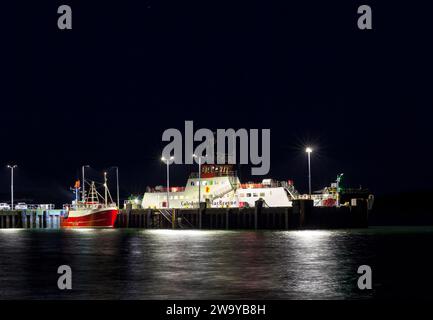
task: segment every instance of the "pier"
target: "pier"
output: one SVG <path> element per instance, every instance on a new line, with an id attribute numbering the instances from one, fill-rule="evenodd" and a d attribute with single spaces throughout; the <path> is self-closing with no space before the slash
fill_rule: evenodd
<path id="1" fill-rule="evenodd" d="M 167 229 L 192 229 L 225 230 L 247 229 L 252 230 L 286 230 L 309 229 L 358 228 L 368 227 L 368 216 L 369 212 L 366 199 L 353 199 L 350 206 L 335 207 L 314 207 L 312 200 L 295 200 L 292 207 L 279 207 L 273 208 L 265 207 L 259 202 L 254 208 L 222 208 L 180 209 L 136 209 L 128 208 L 120 210 L 114 227 L 120 228 Z M 35 229 L 60 229 L 60 220 L 63 210 L 15 210 L 13 211 L 0 211 L 0 229 L 12 228 Z"/>
<path id="2" fill-rule="evenodd" d="M 134 209 L 128 208 L 120 211 L 116 223 L 117 228 L 155 228 L 225 230 L 241 229 L 258 230 L 286 230 L 307 229 L 362 228 L 368 227 L 368 216 L 369 212 L 366 199 L 353 199 L 350 206 L 338 207 L 314 207 L 312 200 L 297 200 L 293 202 L 293 207 L 282 207 L 272 208 L 264 207 L 259 204 L 252 208 L 219 208 L 185 209 Z"/>
<path id="3" fill-rule="evenodd" d="M 60 228 L 60 217 L 63 211 L 64 210 L 38 210 L 16 210 L 0 211 L 0 229 L 14 228 L 35 229 L 56 229 Z"/>

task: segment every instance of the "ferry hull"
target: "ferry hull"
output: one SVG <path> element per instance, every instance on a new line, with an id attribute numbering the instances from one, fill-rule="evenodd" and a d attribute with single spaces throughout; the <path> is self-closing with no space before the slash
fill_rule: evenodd
<path id="1" fill-rule="evenodd" d="M 94 227 L 107 228 L 113 228 L 118 214 L 118 209 L 101 209 L 97 210 L 88 210 L 88 212 L 81 212 L 80 214 L 74 215 L 74 211 L 70 211 L 67 217 L 62 217 L 60 222 L 61 228 L 90 228 Z"/>

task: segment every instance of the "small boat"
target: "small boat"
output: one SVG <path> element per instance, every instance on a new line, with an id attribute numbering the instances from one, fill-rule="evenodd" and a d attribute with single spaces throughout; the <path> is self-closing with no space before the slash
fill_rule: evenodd
<path id="1" fill-rule="evenodd" d="M 117 205 L 112 200 L 108 189 L 106 173 L 104 173 L 104 181 L 105 197 L 100 194 L 96 189 L 95 182 L 91 181 L 88 196 L 83 190 L 81 202 L 78 197 L 80 186 L 80 181 L 77 181 L 75 185 L 76 200 L 70 205 L 65 205 L 65 213 L 61 218 L 60 224 L 62 228 L 113 228 L 119 211 Z"/>

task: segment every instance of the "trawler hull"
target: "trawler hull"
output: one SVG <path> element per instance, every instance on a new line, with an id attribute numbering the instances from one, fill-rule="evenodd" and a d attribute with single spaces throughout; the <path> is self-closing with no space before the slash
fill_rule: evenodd
<path id="1" fill-rule="evenodd" d="M 101 228 L 113 228 L 118 214 L 118 208 L 98 208 L 96 209 L 91 209 L 69 210 L 65 216 L 61 218 L 60 224 L 62 228 L 92 228 L 96 227 Z"/>

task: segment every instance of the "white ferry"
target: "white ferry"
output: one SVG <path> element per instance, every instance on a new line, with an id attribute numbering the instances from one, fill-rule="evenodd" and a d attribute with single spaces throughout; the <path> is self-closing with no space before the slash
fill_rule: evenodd
<path id="1" fill-rule="evenodd" d="M 276 181 L 272 179 L 265 179 L 260 183 L 241 183 L 236 173 L 233 169 L 233 165 L 213 165 L 207 164 L 201 166 L 201 173 L 192 173 L 189 178 L 185 187 L 170 187 L 169 190 L 161 186 L 149 189 L 144 195 L 141 204 L 141 208 L 164 209 L 175 209 L 198 208 L 199 204 L 199 197 L 201 203 L 206 203 L 206 207 L 223 208 L 254 207 L 257 200 L 262 200 L 264 205 L 268 207 L 288 207 L 292 206 L 292 201 L 296 199 L 309 198 L 309 195 L 303 195 L 299 194 L 291 180 L 285 181 Z M 336 206 L 338 199 L 338 195 L 337 188 L 334 183 L 333 187 L 323 189 L 320 193 L 311 195 L 315 206 Z"/>

